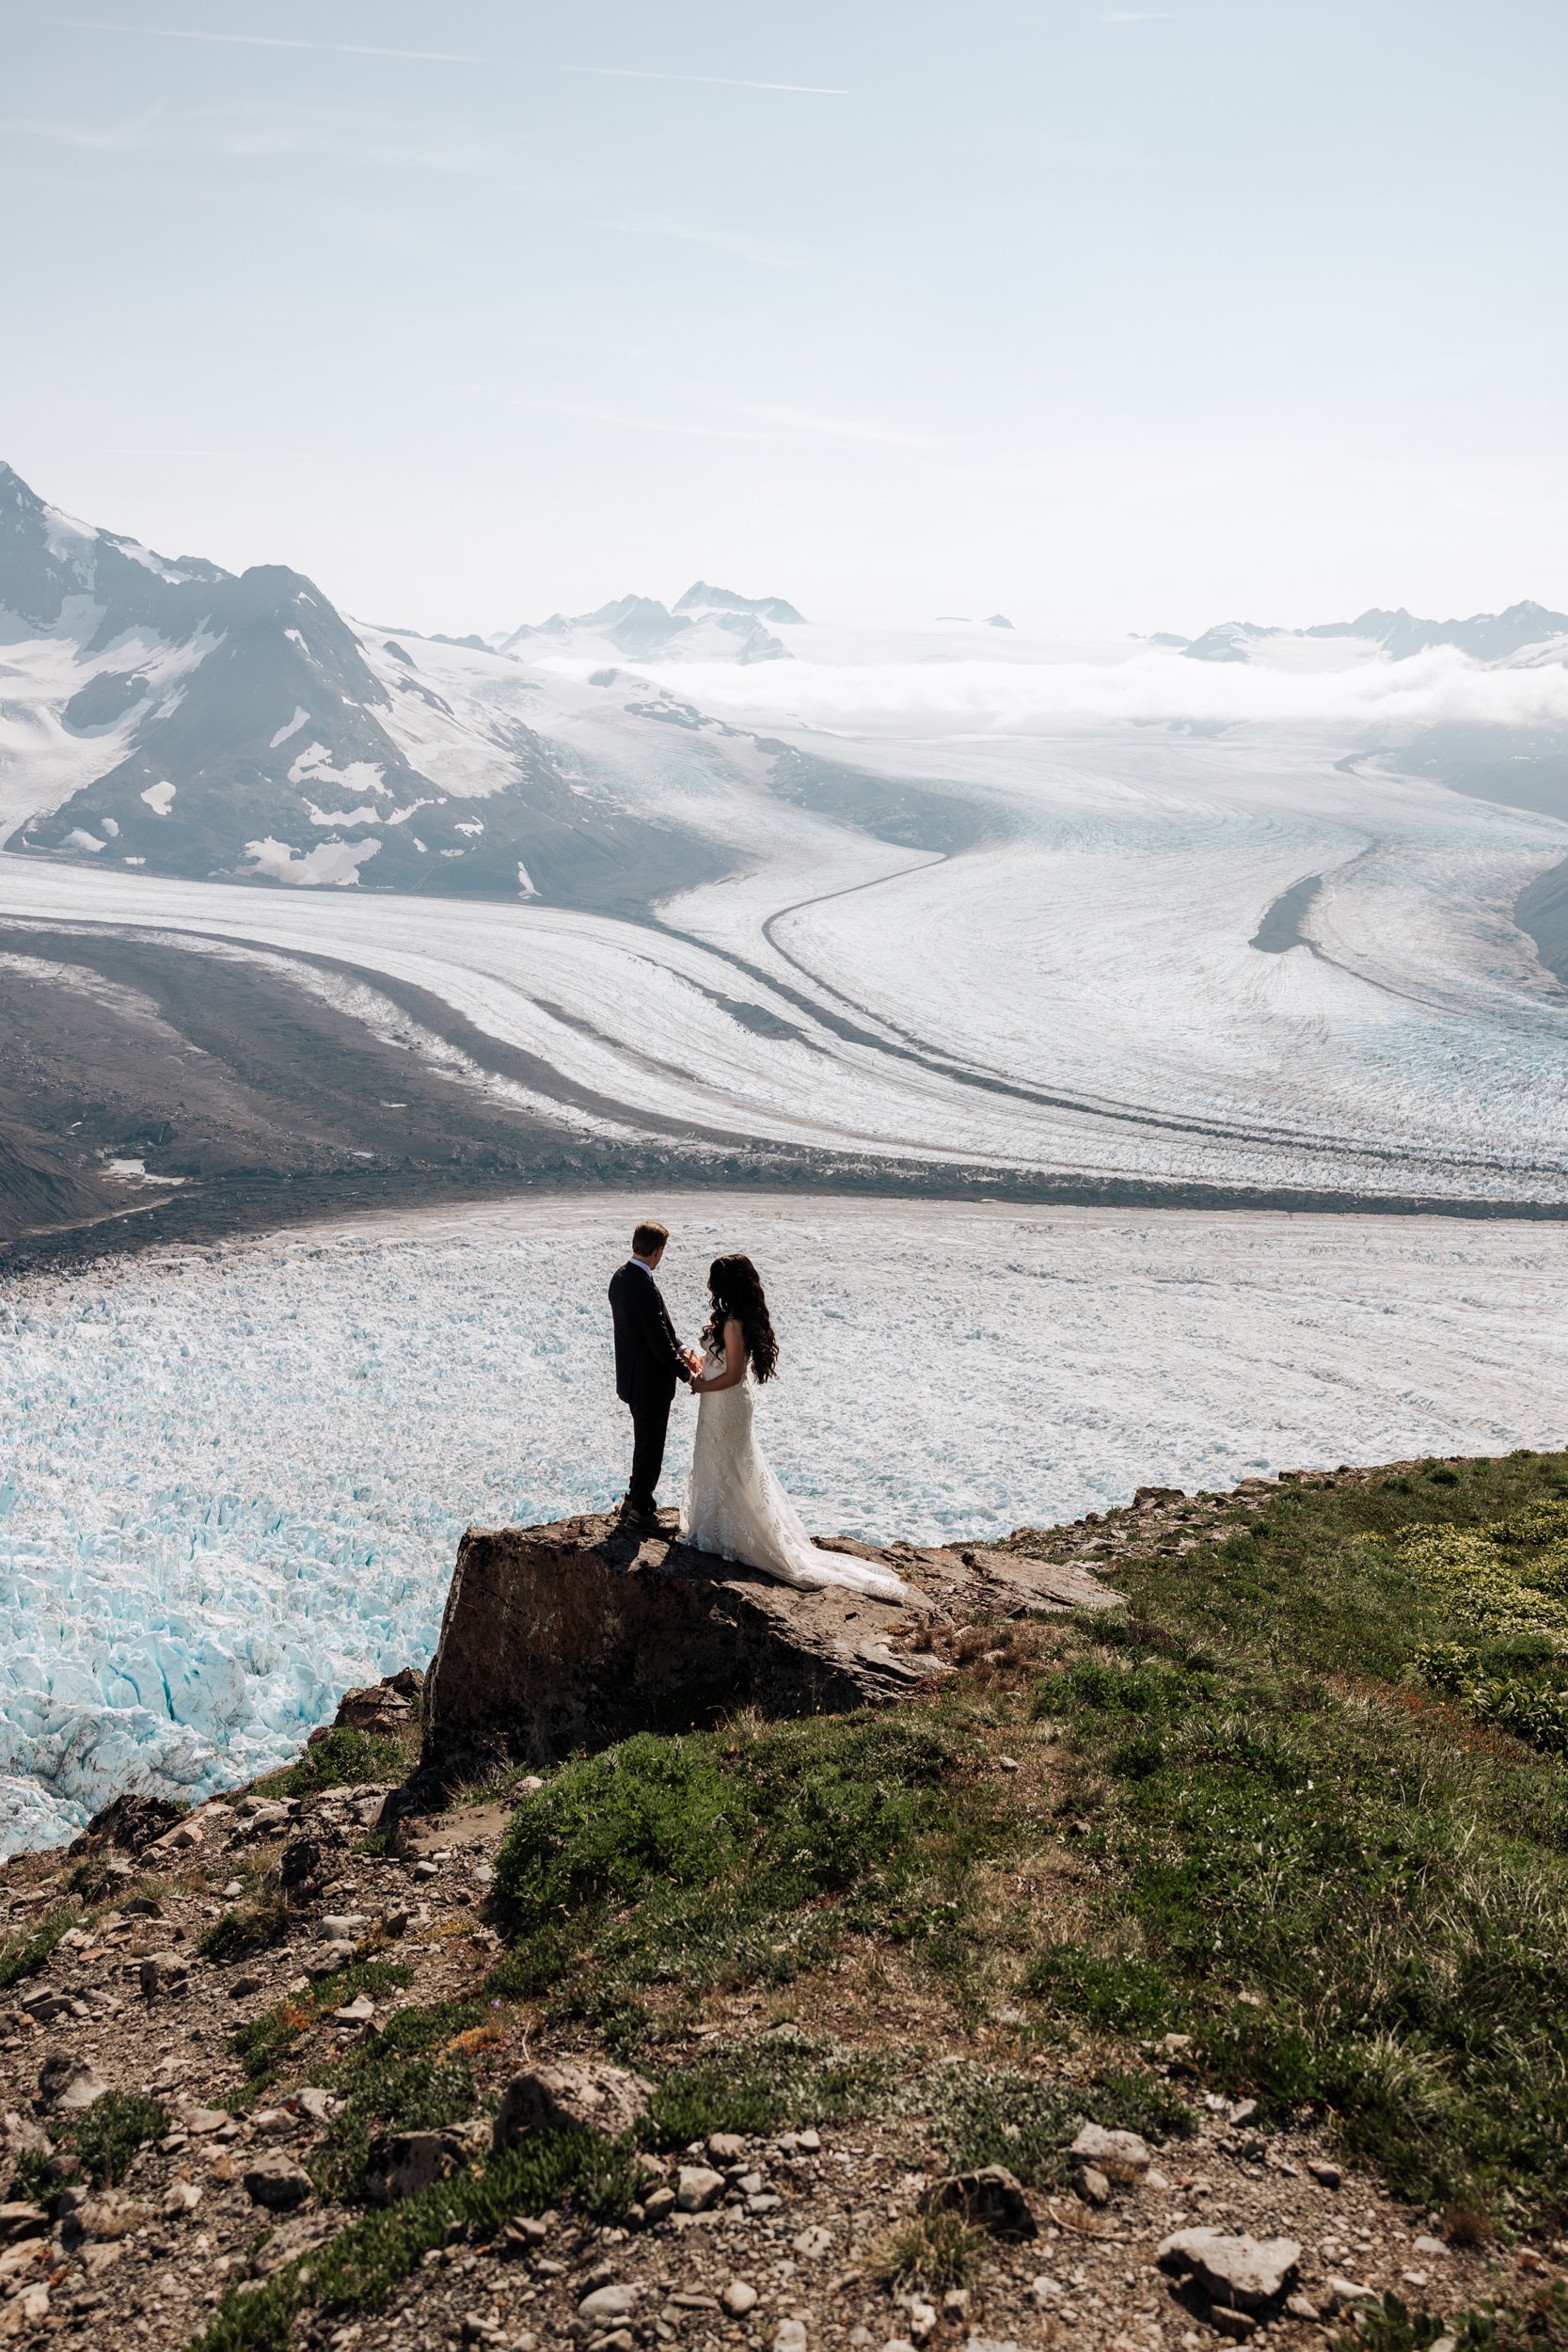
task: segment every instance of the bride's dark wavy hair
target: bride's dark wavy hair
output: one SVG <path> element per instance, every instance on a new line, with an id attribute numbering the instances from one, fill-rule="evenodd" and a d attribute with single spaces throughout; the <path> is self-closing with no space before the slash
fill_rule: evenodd
<path id="1" fill-rule="evenodd" d="M 732 1317 L 739 1323 L 756 1381 L 768 1381 L 776 1372 L 779 1350 L 770 1321 L 765 1292 L 754 1265 L 747 1255 L 734 1254 L 717 1258 L 710 1266 L 708 1279 L 713 1312 L 703 1335 L 705 1343 L 716 1348 L 721 1347 L 725 1322 Z"/>

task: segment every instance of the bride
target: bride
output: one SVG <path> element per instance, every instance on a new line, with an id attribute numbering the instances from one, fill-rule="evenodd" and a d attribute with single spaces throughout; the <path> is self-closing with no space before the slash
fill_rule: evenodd
<path id="1" fill-rule="evenodd" d="M 690 1477 L 681 1516 L 681 1535 L 689 1544 L 798 1586 L 844 1586 L 895 1602 L 909 1598 L 909 1590 L 896 1576 L 849 1557 L 818 1551 L 755 1439 L 752 1386 L 773 1377 L 779 1352 L 760 1279 L 749 1256 L 737 1254 L 716 1258 L 708 1272 L 712 1314 L 705 1329 L 703 1372 L 689 1383 L 700 1403 Z"/>

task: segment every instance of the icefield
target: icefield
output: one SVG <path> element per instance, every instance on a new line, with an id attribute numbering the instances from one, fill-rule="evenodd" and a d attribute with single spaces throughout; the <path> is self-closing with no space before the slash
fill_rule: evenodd
<path id="1" fill-rule="evenodd" d="M 1518 892 L 1565 855 L 1560 821 L 1401 773 L 1386 731 L 1466 715 L 1509 731 L 1568 720 L 1568 667 L 1483 669 L 1449 649 L 1392 663 L 1338 643 L 1286 645 L 1268 665 L 1219 667 L 1141 647 L 1053 660 L 1028 640 L 985 660 L 952 631 L 884 644 L 796 628 L 797 660 L 590 670 L 415 641 L 420 675 L 452 710 L 522 713 L 572 774 L 736 861 L 728 878 L 672 889 L 646 921 L 554 904 L 371 893 L 357 886 L 352 844 L 336 886 L 290 864 L 273 890 L 160 878 L 99 860 L 63 865 L 0 855 L 0 914 L 20 921 L 137 927 L 293 958 L 332 956 L 372 990 L 377 977 L 429 989 L 487 1038 L 537 1057 L 586 1129 L 723 1144 L 748 1139 L 879 1157 L 1106 1180 L 1568 1204 L 1568 995 L 1512 918 Z M 968 830 L 957 852 L 924 847 L 856 804 L 864 780 L 923 794 L 927 831 L 949 811 Z M 784 748 L 817 764 L 810 803 L 779 788 L 772 756 Z M 1259 945 L 1272 908 L 1303 888 L 1310 893 L 1291 937 Z M 451 789 L 475 786 L 453 750 Z"/>
<path id="2" fill-rule="evenodd" d="M 0 1851 L 64 1840 L 119 1788 L 205 1796 L 289 1758 L 347 1688 L 431 1655 L 457 1538 L 466 1523 L 530 1522 L 611 1502 L 624 1486 L 628 1427 L 613 1392 L 605 1285 L 646 1201 L 596 1196 L 326 1227 L 216 1248 L 165 1250 L 72 1274 L 11 1278 L 0 1300 Z M 683 1339 L 701 1327 L 705 1264 L 720 1248 L 748 1248 L 764 1271 L 784 1348 L 782 1375 L 759 1405 L 765 1441 L 815 1532 L 927 1540 L 987 1536 L 1125 1501 L 1141 1482 L 1215 1487 L 1272 1468 L 1562 1442 L 1568 1436 L 1568 1234 L 1554 1224 L 1364 1216 L 1148 1214 L 833 1201 L 710 1193 L 658 1201 L 674 1233 L 661 1279 Z M 677 1501 L 690 1442 L 689 1403 L 677 1399 L 662 1500 Z"/>

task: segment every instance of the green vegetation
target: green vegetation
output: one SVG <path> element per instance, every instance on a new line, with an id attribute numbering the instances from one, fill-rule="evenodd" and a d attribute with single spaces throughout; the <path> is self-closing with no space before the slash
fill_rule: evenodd
<path id="1" fill-rule="evenodd" d="M 961 2061 L 921 2074 L 911 2084 L 903 2104 L 927 2117 L 931 2133 L 954 2170 L 968 2170 L 1001 2163 L 1029 2186 L 1065 2187 L 1070 2175 L 1068 2153 L 1085 2114 L 1107 2129 L 1133 2130 L 1155 2141 L 1192 2130 L 1193 2110 L 1157 2076 L 1112 2069 L 1086 2084 L 1048 2081 L 1015 2069 Z"/>
<path id="2" fill-rule="evenodd" d="M 287 2264 L 253 2291 L 229 2295 L 191 2352 L 286 2352 L 296 2315 L 316 2306 L 341 2319 L 383 2308 L 398 2283 L 455 2228 L 477 2237 L 489 2235 L 515 2214 L 536 2215 L 569 2202 L 599 2218 L 613 2218 L 629 2203 L 635 2188 L 634 2158 L 625 2147 L 609 2147 L 594 2134 L 569 2129 L 531 2135 L 523 2143 L 492 2158 L 483 2171 L 464 2173 L 383 2213 L 368 2214 L 339 2234 L 325 2249 Z"/>
<path id="3" fill-rule="evenodd" d="M 29 1930 L 8 1936 L 0 1944 L 0 1990 L 6 1989 L 38 1972 L 46 1963 L 69 1929 L 81 1923 L 81 1915 L 70 1907 L 52 1911 Z"/>
<path id="4" fill-rule="evenodd" d="M 1134 1548 L 1121 1568 L 1131 1607 L 991 1636 L 974 1674 L 895 1713 L 635 1740 L 565 1766 L 515 1814 L 497 1876 L 515 1936 L 495 1987 L 594 2021 L 610 2043 L 650 2061 L 702 1994 L 814 1979 L 841 2011 L 847 1970 L 957 2034 L 1022 2002 L 1019 2046 L 1075 2043 L 1092 2079 L 1069 2095 L 1002 2066 L 984 2078 L 924 2062 L 932 2128 L 958 2162 L 1002 2161 L 1042 2183 L 1059 2179 L 1068 2108 L 1160 2134 L 1183 2120 L 1146 2057 L 1167 2032 L 1191 2037 L 1183 2060 L 1202 2081 L 1282 2115 L 1304 2106 L 1330 2119 L 1346 2152 L 1379 2164 L 1401 2194 L 1504 2228 L 1537 2226 L 1568 2213 L 1568 1783 L 1545 1742 L 1520 1744 L 1432 1687 L 1444 1643 L 1535 1677 L 1558 1653 L 1543 1625 L 1568 1556 L 1568 1463 L 1521 1454 L 1500 1463 L 1438 1464 L 1367 1485 L 1290 1486 L 1178 1561 Z M 714 2128 L 766 2130 L 831 2107 L 908 2108 L 907 2057 L 882 2058 L 875 2029 L 833 2087 L 791 2058 L 703 2055 L 658 2094 L 655 2136 L 669 2146 Z M 990 1766 L 1002 1745 L 1039 1765 L 1008 1780 Z"/>
<path id="5" fill-rule="evenodd" d="M 168 2128 L 168 2116 L 157 2102 L 138 2094 L 109 2090 L 80 2115 L 53 2121 L 48 2127 L 54 2151 L 28 2150 L 18 2156 L 9 2193 L 27 2201 L 45 2201 L 53 2193 L 59 2176 L 51 2169 L 59 2154 L 73 2154 L 89 2182 L 97 2188 L 122 2185 L 140 2148 L 162 2136 Z"/>
<path id="6" fill-rule="evenodd" d="M 1549 1753 L 1568 1754 L 1568 1501 L 1537 1502 L 1481 1527 L 1441 1526 L 1423 1530 L 1402 1542 L 1396 1555 L 1402 1568 L 1444 1595 L 1452 1613 L 1465 1628 L 1465 1639 L 1428 1642 L 1416 1651 L 1414 1664 L 1433 1687 L 1457 1697 L 1477 1716 Z"/>
<path id="7" fill-rule="evenodd" d="M 413 1971 L 405 1964 L 366 1959 L 312 1983 L 307 1993 L 287 1997 L 238 2029 L 231 2037 L 231 2045 L 245 2071 L 247 2087 L 245 2096 L 252 2098 L 275 2081 L 301 2038 L 314 2028 L 329 2011 L 364 1991 L 380 1999 L 413 1983 Z"/>
<path id="8" fill-rule="evenodd" d="M 748 2042 L 707 2048 L 700 2059 L 672 2069 L 658 2085 L 640 2138 L 648 2148 L 673 2151 L 718 2131 L 760 2136 L 796 2127 L 841 2122 L 884 2109 L 895 2096 L 900 2069 L 885 2058 L 846 2049 L 836 2043 L 791 2029 Z"/>
<path id="9" fill-rule="evenodd" d="M 467 2120 L 478 2103 L 474 2073 L 467 2055 L 447 2048 L 454 2038 L 479 2025 L 485 2014 L 483 2005 L 473 2002 L 407 2008 L 394 2014 L 380 2031 L 325 2073 L 325 2085 L 345 2100 L 311 2168 L 321 2192 L 356 2203 L 364 2198 L 366 2159 L 375 2131 L 436 2129 Z"/>
<path id="10" fill-rule="evenodd" d="M 405 1743 L 392 1738 L 333 1727 L 309 1743 L 295 1764 L 254 1783 L 251 1793 L 270 1798 L 309 1796 L 333 1788 L 400 1780 L 407 1766 L 409 1750 Z"/>
<path id="11" fill-rule="evenodd" d="M 1379 2304 L 1357 2312 L 1354 2326 L 1338 2339 L 1337 2352 L 1424 2352 L 1442 2336 L 1453 2337 L 1457 2352 L 1568 2352 L 1568 2288 L 1559 2281 L 1522 2302 L 1486 2305 L 1444 2320 L 1423 2309 L 1409 2310 L 1397 2296 L 1389 2295 Z"/>
<path id="12" fill-rule="evenodd" d="M 1364 1486 L 1284 1489 L 1254 1526 L 1172 1564 L 1156 1557 L 1126 1569 L 1131 1613 L 1098 1624 L 1081 1619 L 1034 1696 L 1035 1714 L 1063 1727 L 1064 1808 L 1088 1824 L 1082 1849 L 1099 1870 L 1086 1931 L 1043 1947 L 1025 1976 L 1048 2020 L 1125 2036 L 1190 2033 L 1193 2063 L 1221 2089 L 1254 2093 L 1276 2115 L 1304 2101 L 1334 2116 L 1346 2149 L 1381 2165 L 1396 2190 L 1437 2206 L 1465 2202 L 1520 2227 L 1568 2212 L 1568 1794 L 1559 1764 L 1486 1734 L 1465 1737 L 1463 1717 L 1411 1686 L 1438 1644 L 1462 1636 L 1477 1604 L 1476 1561 L 1504 1551 L 1496 1529 L 1540 1531 L 1561 1523 L 1562 1459 L 1528 1456 Z"/>
<path id="13" fill-rule="evenodd" d="M 41 2150 L 27 2149 L 17 2155 L 8 2196 L 12 2200 L 31 2203 L 44 2203 L 54 2192 L 55 2182 L 49 2169 L 53 2161 L 52 2155 Z"/>
<path id="14" fill-rule="evenodd" d="M 912 2288 L 940 2291 L 967 2285 L 982 2269 L 990 2249 L 985 2232 L 956 2212 L 940 2212 L 927 2215 L 915 2214 L 889 2233 L 872 2264 L 872 2276 L 893 2292 Z"/>
<path id="15" fill-rule="evenodd" d="M 110 2090 L 103 2095 L 59 2136 L 71 2147 L 95 2188 L 121 2185 L 138 2151 L 145 2143 L 162 2137 L 169 2126 L 166 2112 L 155 2101 L 138 2094 Z"/>
<path id="16" fill-rule="evenodd" d="M 1513 1677 L 1536 1702 L 1560 1688 L 1559 1555 L 1568 1560 L 1568 1459 L 1521 1455 L 1496 1464 L 1433 1464 L 1370 1484 L 1287 1486 L 1178 1559 L 1134 1540 L 1117 1572 L 1129 1608 L 974 1633 L 962 1675 L 894 1712 L 632 1739 L 611 1753 L 572 1759 L 515 1811 L 495 1887 L 511 1946 L 487 1991 L 584 2021 L 656 2079 L 641 2144 L 672 2151 L 720 2129 L 756 2135 L 859 2117 L 916 2120 L 956 2169 L 1002 2162 L 1032 2185 L 1058 2186 L 1082 2117 L 1165 2139 L 1193 2122 L 1170 2076 L 1259 2100 L 1264 2116 L 1326 2120 L 1347 2153 L 1382 2167 L 1395 2191 L 1446 2214 L 1451 2235 L 1561 2226 L 1568 2216 L 1568 1771 L 1542 1724 L 1491 1690 Z M 609 2217 L 634 2194 L 634 2150 L 568 2133 L 536 2137 L 386 2214 L 372 2214 L 218 2311 L 199 2352 L 280 2352 L 306 2307 L 338 2320 L 378 2308 L 432 2245 L 562 2202 Z M 254 2090 L 309 2056 L 346 2099 L 316 2163 L 324 2191 L 357 2198 L 373 2133 L 466 2122 L 485 2095 L 478 2003 L 406 2010 L 341 2058 L 309 2039 L 324 2012 L 362 1986 L 383 1994 L 408 1972 L 367 1960 L 236 2036 Z M 979 2251 L 962 2219 L 929 2217 L 890 2237 L 878 2259 L 889 2283 L 936 2287 L 963 2279 Z M 1568 2312 L 1560 2295 L 1455 2322 L 1460 2352 L 1568 2352 Z M 1389 2300 L 1357 2319 L 1343 2352 L 1429 2352 L 1439 2324 Z M 838 2038 L 801 2030 L 799 2016 L 832 2016 Z M 1157 2045 L 1170 2033 L 1188 2038 L 1167 2067 Z"/>
<path id="17" fill-rule="evenodd" d="M 222 1963 L 255 1954 L 286 1940 L 295 1921 L 288 1900 L 276 1884 L 251 1904 L 228 1910 L 209 1925 L 197 1943 L 199 1955 Z"/>
<path id="18" fill-rule="evenodd" d="M 497 1860 L 497 1889 L 509 1909 L 516 1941 L 495 1981 L 499 1992 L 551 1994 L 561 2012 L 594 2017 L 614 2042 L 634 2044 L 646 2023 L 636 1994 L 658 1984 L 691 1993 L 752 1983 L 777 1984 L 826 1963 L 849 1936 L 875 1936 L 900 1945 L 937 1934 L 966 1875 L 1006 1828 L 972 1777 L 972 1742 L 953 1726 L 912 1710 L 895 1717 L 845 1716 L 668 1739 L 641 1734 L 611 1752 L 573 1761 L 515 1813 Z"/>

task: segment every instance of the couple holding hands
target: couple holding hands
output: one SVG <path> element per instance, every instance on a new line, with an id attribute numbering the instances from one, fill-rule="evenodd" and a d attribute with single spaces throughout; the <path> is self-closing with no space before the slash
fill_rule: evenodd
<path id="1" fill-rule="evenodd" d="M 850 1557 L 818 1551 L 757 1443 L 753 1422 L 753 1387 L 773 1377 L 779 1354 L 763 1286 L 752 1259 L 742 1254 L 721 1255 L 709 1267 L 710 1316 L 703 1334 L 704 1353 L 681 1347 L 656 1278 L 669 1240 L 668 1228 L 651 1219 L 636 1226 L 631 1256 L 610 1279 L 617 1394 L 632 1414 L 634 1444 L 630 1482 L 620 1513 L 622 1523 L 640 1535 L 660 1534 L 655 1500 L 675 1387 L 684 1382 L 699 1401 L 698 1424 L 679 1533 L 687 1543 L 798 1586 L 841 1585 L 896 1602 L 907 1596 L 898 1578 Z"/>

